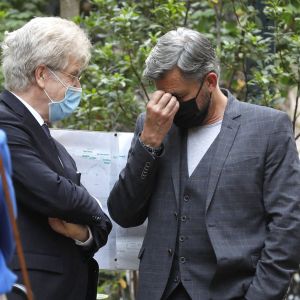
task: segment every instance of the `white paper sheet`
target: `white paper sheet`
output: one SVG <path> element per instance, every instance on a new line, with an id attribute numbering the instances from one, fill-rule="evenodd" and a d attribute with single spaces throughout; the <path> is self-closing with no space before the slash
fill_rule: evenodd
<path id="1" fill-rule="evenodd" d="M 127 160 L 127 156 L 133 134 L 131 133 L 113 133 L 89 131 L 71 130 L 51 130 L 51 135 L 64 145 L 75 161 L 79 172 L 81 172 L 81 182 L 93 196 L 100 200 L 104 211 L 108 214 L 107 207 L 107 200 L 109 193 L 117 179 L 121 170 L 125 165 Z M 141 246 L 146 227 L 145 224 L 135 228 L 126 229 L 122 228 L 113 222 L 113 229 L 109 237 L 108 244 L 94 255 L 101 269 L 107 269 L 111 270 L 122 269 L 129 269 L 136 270 L 138 267 L 138 261 L 137 256 Z"/>

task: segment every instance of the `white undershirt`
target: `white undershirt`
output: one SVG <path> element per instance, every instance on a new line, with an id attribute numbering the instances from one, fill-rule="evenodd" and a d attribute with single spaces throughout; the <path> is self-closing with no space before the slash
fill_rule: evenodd
<path id="1" fill-rule="evenodd" d="M 218 135 L 221 129 L 222 120 L 212 124 L 191 128 L 188 130 L 187 149 L 188 169 L 189 177 L 191 175 L 213 142 Z"/>

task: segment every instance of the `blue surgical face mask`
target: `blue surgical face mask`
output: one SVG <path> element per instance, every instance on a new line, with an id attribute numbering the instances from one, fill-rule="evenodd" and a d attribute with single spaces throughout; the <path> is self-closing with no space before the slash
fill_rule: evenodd
<path id="1" fill-rule="evenodd" d="M 53 101 L 48 94 L 44 88 L 45 95 L 46 94 L 50 101 L 49 106 L 49 121 L 52 122 L 58 121 L 63 119 L 71 115 L 78 106 L 80 103 L 82 93 L 82 89 L 71 86 L 66 86 L 53 71 L 49 69 L 49 70 L 56 78 L 66 89 L 65 95 L 63 99 L 59 101 Z"/>

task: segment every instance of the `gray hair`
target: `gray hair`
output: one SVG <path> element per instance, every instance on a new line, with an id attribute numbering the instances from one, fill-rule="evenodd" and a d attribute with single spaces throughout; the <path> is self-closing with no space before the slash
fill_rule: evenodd
<path id="1" fill-rule="evenodd" d="M 5 38 L 2 44 L 2 65 L 5 81 L 5 88 L 9 90 L 18 91 L 22 91 L 35 81 L 34 71 L 40 65 L 44 64 L 50 67 L 54 70 L 62 70 L 67 67 L 71 56 L 84 70 L 88 63 L 91 55 L 90 52 L 91 44 L 85 32 L 78 26 L 74 22 L 57 17 L 38 17 L 33 19 L 17 30 L 6 34 Z"/>
<path id="2" fill-rule="evenodd" d="M 213 71 L 219 76 L 219 64 L 215 55 L 215 51 L 210 42 L 203 34 L 193 30 L 181 27 L 176 30 L 170 31 L 158 39 L 156 46 L 152 50 L 146 61 L 146 67 L 143 76 L 149 79 L 154 80 L 163 77 L 166 72 L 176 67 L 177 67 L 181 70 L 184 77 L 202 80 L 206 74 Z"/>

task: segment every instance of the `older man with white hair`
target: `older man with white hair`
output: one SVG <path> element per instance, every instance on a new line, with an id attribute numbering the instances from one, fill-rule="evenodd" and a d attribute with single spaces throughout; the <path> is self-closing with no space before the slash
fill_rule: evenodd
<path id="1" fill-rule="evenodd" d="M 82 91 L 79 76 L 89 62 L 91 44 L 85 33 L 73 22 L 55 17 L 42 17 L 33 19 L 18 30 L 7 34 L 2 45 L 3 53 L 2 64 L 6 88 L 0 96 L 0 128 L 6 132 L 11 153 L 13 166 L 13 179 L 19 212 L 18 219 L 25 256 L 35 299 L 51 300 L 96 299 L 98 267 L 92 256 L 106 241 L 111 228 L 111 222 L 101 209 L 98 203 L 80 183 L 80 177 L 74 161 L 63 146 L 51 137 L 47 123 L 60 120 L 70 115 L 79 106 Z M 17 257 L 14 257 L 11 267 L 20 276 L 20 268 Z M 16 299 L 11 294 L 8 299 Z"/>

